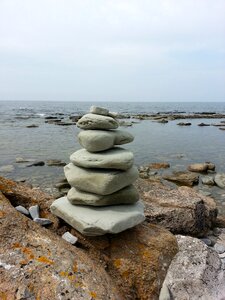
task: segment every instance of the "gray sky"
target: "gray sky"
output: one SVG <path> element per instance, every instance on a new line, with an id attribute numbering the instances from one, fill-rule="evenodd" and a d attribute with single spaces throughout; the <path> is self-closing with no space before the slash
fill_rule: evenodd
<path id="1" fill-rule="evenodd" d="M 225 101 L 225 0 L 42 0 L 0 0 L 0 100 L 21 100 L 114 101 Z"/>

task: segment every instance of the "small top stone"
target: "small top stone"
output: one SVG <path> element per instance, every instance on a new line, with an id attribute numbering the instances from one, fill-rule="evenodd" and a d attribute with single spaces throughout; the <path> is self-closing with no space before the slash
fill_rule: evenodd
<path id="1" fill-rule="evenodd" d="M 89 114 L 84 115 L 77 123 L 77 126 L 82 129 L 102 129 L 106 130 L 119 128 L 118 127 L 119 125 L 117 121 L 111 117 L 105 116 L 102 115 L 89 113 Z"/>
<path id="2" fill-rule="evenodd" d="M 95 114 L 101 115 L 108 116 L 109 112 L 110 111 L 104 108 L 95 106 L 91 106 L 90 109 L 90 113 Z"/>

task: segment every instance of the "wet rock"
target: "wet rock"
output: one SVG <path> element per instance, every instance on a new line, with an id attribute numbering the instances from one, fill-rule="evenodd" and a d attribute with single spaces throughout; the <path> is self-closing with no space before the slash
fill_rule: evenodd
<path id="1" fill-rule="evenodd" d="M 25 159 L 21 157 L 17 157 L 16 159 L 16 163 L 25 163 L 34 161 L 34 159 Z"/>
<path id="2" fill-rule="evenodd" d="M 66 181 L 67 182 L 60 182 L 55 184 L 54 187 L 56 187 L 58 189 L 66 189 L 64 188 L 68 189 L 66 188 L 71 188 L 70 184 Z"/>
<path id="3" fill-rule="evenodd" d="M 120 121 L 119 124 L 119 126 L 126 127 L 130 127 L 134 124 L 132 122 L 128 121 Z"/>
<path id="4" fill-rule="evenodd" d="M 39 218 L 39 206 L 37 205 L 33 205 L 35 206 L 31 206 L 29 209 L 29 212 L 32 218 L 32 219 Z"/>
<path id="5" fill-rule="evenodd" d="M 35 222 L 42 226 L 44 226 L 49 225 L 53 223 L 51 220 L 44 218 L 40 218 L 38 217 L 33 219 L 34 221 Z"/>
<path id="6" fill-rule="evenodd" d="M 73 245 L 78 241 L 78 238 L 73 235 L 69 232 L 65 232 L 62 236 L 62 238 L 68 242 Z"/>
<path id="7" fill-rule="evenodd" d="M 105 130 L 110 129 L 114 129 L 118 128 L 118 122 L 114 119 L 110 117 L 106 116 L 91 114 L 86 114 L 77 122 L 77 126 L 82 129 L 103 129 Z"/>
<path id="8" fill-rule="evenodd" d="M 203 123 L 199 123 L 201 124 L 198 124 L 198 126 L 203 126 L 201 127 L 206 126 L 210 126 L 210 124 Z"/>
<path id="9" fill-rule="evenodd" d="M 27 166 L 27 167 L 38 166 L 44 166 L 45 164 L 45 162 L 43 161 L 38 161 L 36 162 L 35 162 Z"/>
<path id="10" fill-rule="evenodd" d="M 159 123 L 165 124 L 168 123 L 168 120 L 164 119 L 160 119 L 156 121 Z"/>
<path id="11" fill-rule="evenodd" d="M 31 125 L 27 125 L 26 128 L 36 128 L 40 126 L 33 124 L 32 124 Z"/>
<path id="12" fill-rule="evenodd" d="M 189 165 L 187 169 L 192 172 L 206 172 L 208 168 L 208 165 L 205 163 L 197 163 Z"/>
<path id="13" fill-rule="evenodd" d="M 69 118 L 71 121 L 76 123 L 82 116 L 81 115 L 77 115 L 75 116 L 69 116 Z"/>
<path id="14" fill-rule="evenodd" d="M 225 188 L 225 173 L 218 173 L 217 175 L 216 173 L 214 180 L 218 187 L 219 186 L 221 188 Z"/>
<path id="15" fill-rule="evenodd" d="M 175 171 L 171 174 L 163 174 L 162 178 L 166 180 L 168 180 L 180 185 L 182 185 L 193 186 L 193 185 L 198 183 L 199 179 L 199 176 L 193 173 L 189 172 L 177 171 Z"/>
<path id="16" fill-rule="evenodd" d="M 206 177 L 202 177 L 201 180 L 203 184 L 208 185 L 214 185 L 215 184 L 214 179 L 214 177 L 210 176 L 204 176 Z"/>
<path id="17" fill-rule="evenodd" d="M 14 167 L 13 165 L 4 165 L 6 166 L 1 166 L 0 168 L 0 172 L 5 173 L 9 173 L 13 172 L 15 168 Z"/>
<path id="18" fill-rule="evenodd" d="M 225 130 L 224 126 L 223 128 L 221 127 L 218 129 L 224 131 Z"/>
<path id="19" fill-rule="evenodd" d="M 136 184 L 136 186 L 140 194 L 140 198 L 145 202 L 145 215 L 148 222 L 161 225 L 176 234 L 184 234 L 202 237 L 206 235 L 208 231 L 214 224 L 218 213 L 215 201 L 212 198 L 206 197 L 196 192 L 191 188 L 182 186 L 176 189 L 174 189 L 156 182 L 151 182 L 151 184 L 145 180 L 139 179 Z"/>
<path id="20" fill-rule="evenodd" d="M 46 161 L 47 166 L 65 166 L 66 164 L 66 163 L 60 160 L 54 159 L 50 159 L 52 160 L 47 160 L 47 163 Z"/>
<path id="21" fill-rule="evenodd" d="M 208 169 L 207 167 L 207 171 L 214 171 L 216 166 L 215 165 L 215 164 L 210 162 L 206 162 Z"/>
<path id="22" fill-rule="evenodd" d="M 147 166 L 151 169 L 161 169 L 170 168 L 170 164 L 167 162 L 158 162 L 154 163 L 151 163 Z"/>
<path id="23" fill-rule="evenodd" d="M 175 300 L 186 299 L 222 299 L 225 294 L 225 288 L 224 284 L 225 280 L 225 276 L 222 264 L 218 254 L 203 243 L 197 239 L 191 237 L 181 236 L 177 236 L 177 239 L 179 247 L 179 251 L 171 263 L 164 282 L 168 287 L 171 294 L 171 298 Z"/>
<path id="24" fill-rule="evenodd" d="M 192 124 L 189 122 L 179 122 L 181 123 L 177 123 L 177 125 L 182 126 L 190 126 Z"/>
<path id="25" fill-rule="evenodd" d="M 28 216 L 30 215 L 29 211 L 24 207 L 20 205 L 18 206 L 16 206 L 15 209 L 21 213 Z"/>
<path id="26" fill-rule="evenodd" d="M 212 243 L 211 239 L 207 238 L 201 238 L 201 241 L 205 243 L 207 246 L 211 246 L 212 244 Z"/>

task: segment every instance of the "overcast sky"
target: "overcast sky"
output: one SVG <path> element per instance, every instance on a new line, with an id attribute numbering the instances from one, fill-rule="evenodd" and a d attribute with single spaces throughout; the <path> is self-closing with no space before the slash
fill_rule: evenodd
<path id="1" fill-rule="evenodd" d="M 0 0 L 0 100 L 35 100 L 102 101 L 225 101 L 225 0 Z"/>

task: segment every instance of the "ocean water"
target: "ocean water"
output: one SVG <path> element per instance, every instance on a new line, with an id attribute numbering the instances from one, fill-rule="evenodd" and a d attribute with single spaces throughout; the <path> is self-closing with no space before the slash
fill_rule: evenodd
<path id="1" fill-rule="evenodd" d="M 11 173 L 0 172 L 0 175 L 15 179 L 24 177 L 34 184 L 45 186 L 51 185 L 63 176 L 63 167 L 28 167 L 24 164 L 19 164 L 15 163 L 16 158 L 20 157 L 38 160 L 60 159 L 68 163 L 70 154 L 81 148 L 76 139 L 79 129 L 75 126 L 59 126 L 45 123 L 45 117 L 58 114 L 63 114 L 65 118 L 71 115 L 86 113 L 91 105 L 97 105 L 106 107 L 111 111 L 123 113 L 146 113 L 169 112 L 187 113 L 198 112 L 218 112 L 225 113 L 225 103 L 156 103 L 152 102 L 148 103 L 136 102 L 111 103 L 81 102 L 52 102 L 2 101 L 0 104 L 0 166 L 13 165 L 14 169 Z M 171 168 L 175 170 L 185 170 L 188 164 L 196 162 L 210 161 L 216 164 L 217 171 L 225 172 L 225 132 L 213 126 L 207 127 L 200 127 L 196 125 L 201 122 L 210 123 L 217 123 L 221 120 L 194 119 L 189 121 L 193 124 L 187 127 L 181 127 L 176 125 L 179 121 L 171 121 L 166 124 L 162 124 L 149 120 L 140 121 L 131 127 L 121 128 L 130 132 L 135 136 L 135 140 L 130 144 L 124 145 L 124 148 L 130 149 L 134 152 L 135 158 L 135 164 L 139 166 L 153 162 L 167 161 L 171 164 Z M 35 124 L 40 127 L 35 128 L 27 128 L 26 125 Z"/>

